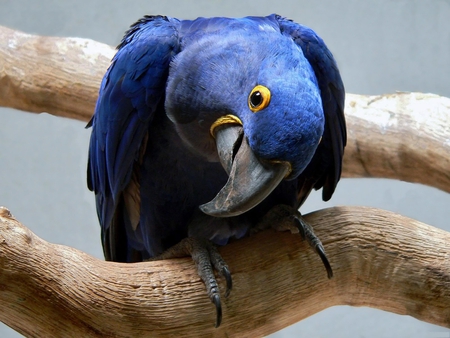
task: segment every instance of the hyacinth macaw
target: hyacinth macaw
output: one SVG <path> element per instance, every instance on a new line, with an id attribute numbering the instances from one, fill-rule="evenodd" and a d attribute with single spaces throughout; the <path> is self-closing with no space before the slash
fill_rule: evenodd
<path id="1" fill-rule="evenodd" d="M 227 280 L 227 294 L 232 287 L 229 269 L 214 245 L 224 245 L 232 238 L 240 238 L 274 217 L 288 217 L 321 257 L 330 278 L 332 271 L 321 243 L 297 211 L 313 189 L 323 189 L 323 200 L 330 199 L 340 178 L 343 153 L 346 142 L 346 130 L 344 116 L 344 87 L 334 58 L 322 40 L 313 30 L 277 15 L 265 17 L 227 18 L 199 18 L 195 20 L 180 20 L 163 16 L 145 16 L 130 27 L 119 45 L 118 50 L 102 81 L 94 116 L 88 126 L 92 126 L 88 166 L 88 186 L 95 194 L 104 252 L 107 261 L 132 262 L 191 254 L 217 311 L 217 327 L 221 320 L 221 301 L 213 270 L 218 270 Z"/>

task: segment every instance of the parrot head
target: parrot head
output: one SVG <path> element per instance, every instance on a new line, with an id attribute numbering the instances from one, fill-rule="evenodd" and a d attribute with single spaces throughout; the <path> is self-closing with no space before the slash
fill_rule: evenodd
<path id="1" fill-rule="evenodd" d="M 257 205 L 273 191 L 283 179 L 296 179 L 311 160 L 319 144 L 324 128 L 324 115 L 319 90 L 314 72 L 298 46 L 288 37 L 282 35 L 270 26 L 258 34 L 251 35 L 233 34 L 209 34 L 182 50 L 172 61 L 166 92 L 165 106 L 167 115 L 174 124 L 179 135 L 189 149 L 211 162 L 220 162 L 229 176 L 228 181 L 213 200 L 199 207 L 204 213 L 218 217 L 228 217 L 242 214 Z"/>

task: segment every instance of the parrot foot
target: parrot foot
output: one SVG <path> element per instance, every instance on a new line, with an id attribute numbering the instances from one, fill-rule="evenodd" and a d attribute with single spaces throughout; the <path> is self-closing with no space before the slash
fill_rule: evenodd
<path id="1" fill-rule="evenodd" d="M 307 241 L 311 248 L 318 254 L 322 261 L 327 272 L 327 275 L 330 280 L 333 276 L 333 272 L 320 239 L 316 236 L 311 225 L 305 221 L 299 211 L 294 208 L 287 205 L 277 205 L 266 214 L 263 219 L 253 231 L 256 232 L 263 229 L 272 228 L 278 231 L 284 231 L 288 230 L 292 233 L 300 233 L 303 239 Z"/>
<path id="2" fill-rule="evenodd" d="M 214 270 L 218 271 L 226 280 L 226 291 L 225 296 L 227 298 L 232 288 L 232 280 L 229 268 L 219 253 L 216 246 L 208 240 L 194 237 L 189 237 L 184 239 L 180 242 L 167 250 L 160 255 L 149 259 L 150 261 L 167 259 L 181 257 L 191 256 L 197 268 L 198 274 L 205 284 L 209 298 L 216 308 L 216 321 L 215 326 L 216 328 L 220 326 L 222 318 L 222 309 L 219 288 L 214 272 Z"/>

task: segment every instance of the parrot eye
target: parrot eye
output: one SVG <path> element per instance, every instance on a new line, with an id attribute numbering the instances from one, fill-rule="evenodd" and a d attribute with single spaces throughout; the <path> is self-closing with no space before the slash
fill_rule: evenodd
<path id="1" fill-rule="evenodd" d="M 270 91 L 267 87 L 260 85 L 256 85 L 253 89 L 250 94 L 248 100 L 248 105 L 250 109 L 252 112 L 256 112 L 260 111 L 265 108 L 269 105 L 271 96 Z"/>
<path id="2" fill-rule="evenodd" d="M 252 93 L 250 97 L 250 104 L 252 108 L 258 107 L 262 102 L 263 101 L 261 93 L 258 91 L 256 91 Z"/>

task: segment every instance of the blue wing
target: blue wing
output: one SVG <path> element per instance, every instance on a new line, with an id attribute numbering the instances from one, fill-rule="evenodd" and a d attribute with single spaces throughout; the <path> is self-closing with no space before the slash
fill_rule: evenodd
<path id="1" fill-rule="evenodd" d="M 102 241 L 106 260 L 125 261 L 130 259 L 130 247 L 127 242 L 126 232 L 128 228 L 137 226 L 132 222 L 138 222 L 140 205 L 139 184 L 137 183 L 135 165 L 139 160 L 140 153 L 145 147 L 147 131 L 156 112 L 163 111 L 165 87 L 168 75 L 170 62 L 179 49 L 179 42 L 177 30 L 178 21 L 161 16 L 146 16 L 131 26 L 125 35 L 102 81 L 94 116 L 88 126 L 93 126 L 89 148 L 88 169 L 88 187 L 95 192 L 98 215 L 102 229 Z M 127 204 L 123 195 L 125 190 L 132 201 Z"/>
<path id="2" fill-rule="evenodd" d="M 321 38 L 311 29 L 276 15 L 282 33 L 290 37 L 301 49 L 314 70 L 319 86 L 325 118 L 325 128 L 321 143 L 309 165 L 299 177 L 299 190 L 298 201 L 300 206 L 309 194 L 312 188 L 319 189 L 323 187 L 322 199 L 326 201 L 330 199 L 340 178 L 344 148 L 346 144 L 346 130 L 344 112 L 344 106 L 345 92 L 343 83 L 334 58 Z"/>

